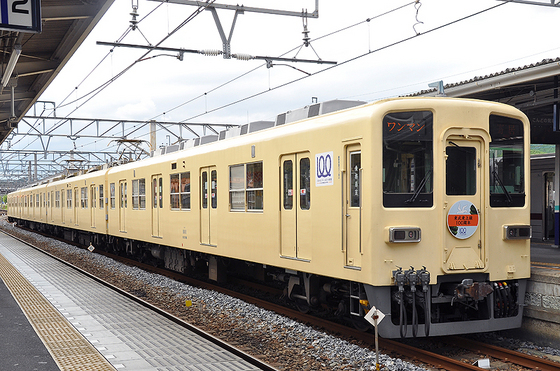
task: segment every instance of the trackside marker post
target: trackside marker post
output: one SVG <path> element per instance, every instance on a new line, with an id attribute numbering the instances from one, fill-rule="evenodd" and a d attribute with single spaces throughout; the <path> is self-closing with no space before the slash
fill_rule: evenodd
<path id="1" fill-rule="evenodd" d="M 379 359 L 378 336 L 378 324 L 382 321 L 385 316 L 382 312 L 378 310 L 373 306 L 372 306 L 368 313 L 363 317 L 374 326 L 375 330 L 375 338 L 376 360 L 376 370 L 378 371 L 380 370 Z"/>

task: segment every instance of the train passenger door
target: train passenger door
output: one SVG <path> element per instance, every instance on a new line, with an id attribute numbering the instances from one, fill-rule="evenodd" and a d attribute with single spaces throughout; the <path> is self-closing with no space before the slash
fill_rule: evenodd
<path id="1" fill-rule="evenodd" d="M 119 230 L 122 232 L 126 232 L 126 212 L 128 200 L 127 197 L 127 184 L 126 180 L 120 180 L 119 183 Z"/>
<path id="2" fill-rule="evenodd" d="M 50 212 L 50 216 L 51 222 L 54 221 L 54 216 L 53 212 L 55 200 L 54 197 L 54 191 L 51 191 L 50 194 L 50 202 L 49 206 Z"/>
<path id="3" fill-rule="evenodd" d="M 61 224 L 64 224 L 65 222 L 65 215 L 64 211 L 66 207 L 65 200 L 65 194 L 63 194 L 67 191 L 65 189 L 61 189 L 60 192 L 60 212 Z"/>
<path id="4" fill-rule="evenodd" d="M 153 175 L 151 179 L 152 201 L 152 237 L 162 237 L 161 232 L 160 212 L 163 207 L 163 182 L 161 174 Z"/>
<path id="5" fill-rule="evenodd" d="M 282 191 L 281 206 L 281 256 L 309 260 L 311 259 L 312 243 L 312 236 L 310 227 L 311 223 L 311 167 L 309 154 L 305 153 L 293 154 L 281 156 L 281 182 L 280 186 Z"/>
<path id="6" fill-rule="evenodd" d="M 484 144 L 482 139 L 473 136 L 466 138 L 459 136 L 448 136 L 445 142 L 446 148 L 444 157 L 446 174 L 445 179 L 444 219 L 448 230 L 444 235 L 443 267 L 444 271 L 456 273 L 475 269 L 483 269 L 485 265 L 485 255 L 482 238 L 484 225 L 481 219 L 480 210 L 484 210 L 482 202 L 484 200 L 483 177 L 485 176 L 483 163 L 484 159 L 483 153 Z"/>
<path id="7" fill-rule="evenodd" d="M 96 227 L 96 213 L 97 197 L 95 185 L 91 185 L 90 188 L 91 207 L 90 209 L 91 227 L 94 228 Z"/>
<path id="8" fill-rule="evenodd" d="M 361 266 L 361 230 L 362 208 L 362 178 L 361 151 L 359 145 L 346 147 L 346 169 L 344 181 L 344 215 L 343 219 L 344 229 L 343 245 L 345 253 L 345 265 L 348 267 L 355 267 L 357 268 Z"/>
<path id="9" fill-rule="evenodd" d="M 215 166 L 209 167 L 201 168 L 200 173 L 200 223 L 200 233 L 201 239 L 200 243 L 204 245 L 217 246 L 217 170 Z"/>
<path id="10" fill-rule="evenodd" d="M 80 202 L 79 203 L 80 200 L 79 195 L 80 197 L 79 191 L 77 187 L 75 187 L 74 190 L 74 210 L 73 208 L 74 224 L 77 225 L 78 225 L 78 209 Z"/>

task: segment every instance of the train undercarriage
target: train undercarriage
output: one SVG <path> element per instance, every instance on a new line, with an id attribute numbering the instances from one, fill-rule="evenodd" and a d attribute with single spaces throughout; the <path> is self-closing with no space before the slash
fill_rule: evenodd
<path id="1" fill-rule="evenodd" d="M 501 330 L 520 326 L 525 292 L 526 280 L 516 280 L 489 282 L 487 274 L 481 273 L 438 276 L 436 284 L 430 284 L 430 273 L 425 268 L 404 270 L 400 269 L 393 272 L 394 286 L 374 286 L 276 267 L 253 263 L 128 239 L 92 233 L 40 223 L 22 220 L 12 220 L 30 229 L 50 234 L 76 243 L 125 256 L 187 274 L 196 273 L 210 280 L 225 283 L 231 276 L 270 285 L 283 290 L 282 299 L 291 303 L 303 312 L 317 312 L 341 319 L 364 331 L 373 327 L 363 318 L 372 305 L 389 317 L 379 324 L 380 335 L 386 338 L 435 336 Z"/>

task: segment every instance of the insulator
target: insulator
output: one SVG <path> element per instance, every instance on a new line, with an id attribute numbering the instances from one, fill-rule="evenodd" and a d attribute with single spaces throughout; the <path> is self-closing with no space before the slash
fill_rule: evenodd
<path id="1" fill-rule="evenodd" d="M 219 50 L 202 50 L 201 53 L 202 54 L 206 56 L 217 56 L 223 53 Z"/>
<path id="2" fill-rule="evenodd" d="M 239 60 L 247 61 L 253 59 L 253 56 L 248 54 L 234 54 L 233 57 Z"/>

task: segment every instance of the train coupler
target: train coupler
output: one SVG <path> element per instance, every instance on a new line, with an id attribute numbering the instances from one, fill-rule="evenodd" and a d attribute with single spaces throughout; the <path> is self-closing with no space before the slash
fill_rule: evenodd
<path id="1" fill-rule="evenodd" d="M 464 279 L 461 283 L 456 286 L 455 291 L 454 300 L 464 301 L 467 300 L 473 300 L 477 302 L 483 300 L 494 291 L 491 284 L 486 282 L 475 282 L 471 279 Z"/>

